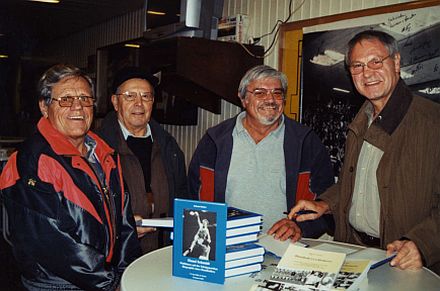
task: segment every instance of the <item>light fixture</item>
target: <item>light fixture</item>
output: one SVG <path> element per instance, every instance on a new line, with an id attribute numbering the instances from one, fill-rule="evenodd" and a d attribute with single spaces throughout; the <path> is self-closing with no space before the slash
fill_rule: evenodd
<path id="1" fill-rule="evenodd" d="M 166 13 L 158 11 L 147 10 L 147 14 L 156 15 L 162 15 L 160 16 L 166 15 Z"/>
<path id="2" fill-rule="evenodd" d="M 335 87 L 333 88 L 331 88 L 335 91 L 346 93 L 350 93 L 350 91 L 348 90 Z"/>
<path id="3" fill-rule="evenodd" d="M 124 44 L 124 47 L 136 48 L 140 48 L 140 45 L 139 44 L 135 44 L 128 43 Z"/>
<path id="4" fill-rule="evenodd" d="M 59 0 L 28 0 L 26 1 L 34 2 L 49 3 L 53 4 L 57 4 L 61 1 Z"/>
<path id="5" fill-rule="evenodd" d="M 4 58 L 8 58 L 8 55 L 0 54 L 0 59 Z"/>

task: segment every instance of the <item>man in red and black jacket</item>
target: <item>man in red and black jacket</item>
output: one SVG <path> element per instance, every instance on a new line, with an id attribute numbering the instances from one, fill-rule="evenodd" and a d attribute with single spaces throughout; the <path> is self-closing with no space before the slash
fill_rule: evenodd
<path id="1" fill-rule="evenodd" d="M 93 115 L 93 82 L 77 68 L 67 65 L 57 65 L 48 70 L 40 81 L 40 109 L 43 116 L 38 123 L 37 132 L 23 143 L 19 150 L 11 156 L 1 175 L 0 182 L 1 195 L 7 214 L 7 227 L 5 233 L 22 273 L 22 283 L 27 290 L 114 290 L 118 288 L 121 275 L 130 262 L 139 256 L 140 251 L 128 194 L 125 193 L 119 159 L 105 142 L 89 130 Z"/>

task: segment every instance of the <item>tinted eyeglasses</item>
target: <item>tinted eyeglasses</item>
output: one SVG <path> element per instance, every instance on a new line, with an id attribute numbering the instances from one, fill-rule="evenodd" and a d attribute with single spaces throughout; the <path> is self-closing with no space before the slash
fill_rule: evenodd
<path id="1" fill-rule="evenodd" d="M 154 94 L 151 92 L 140 92 L 142 93 L 134 92 L 122 92 L 124 93 L 116 94 L 118 96 L 122 95 L 125 100 L 131 102 L 135 100 L 136 100 L 137 96 L 141 96 L 140 97 L 142 101 L 151 102 L 154 100 Z"/>
<path id="2" fill-rule="evenodd" d="M 53 100 L 58 101 L 60 107 L 71 107 L 73 104 L 74 100 L 78 100 L 83 107 L 89 107 L 93 106 L 95 100 L 93 97 L 84 95 L 79 95 L 81 96 L 63 96 L 55 98 L 50 98 L 51 102 Z"/>
<path id="3" fill-rule="evenodd" d="M 383 62 L 390 57 L 392 56 L 390 55 L 387 56 L 383 58 L 374 58 L 366 63 L 367 64 L 360 62 L 354 62 L 349 65 L 350 74 L 355 75 L 359 74 L 363 72 L 365 66 L 373 70 L 377 70 L 383 67 Z"/>
<path id="4" fill-rule="evenodd" d="M 270 94 L 275 100 L 279 101 L 284 100 L 284 91 L 280 88 L 269 89 L 261 88 L 257 88 L 252 91 L 246 90 L 247 92 L 252 94 L 255 98 L 262 100 L 267 98 Z"/>

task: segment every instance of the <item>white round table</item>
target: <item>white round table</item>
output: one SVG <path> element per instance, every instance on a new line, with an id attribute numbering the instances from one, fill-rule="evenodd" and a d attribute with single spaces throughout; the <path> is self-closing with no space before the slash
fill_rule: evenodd
<path id="1" fill-rule="evenodd" d="M 204 290 L 212 291 L 229 290 L 246 291 L 250 289 L 253 284 L 260 282 L 265 279 L 269 279 L 280 259 L 270 254 L 265 254 L 265 260 L 263 263 L 263 270 L 257 273 L 229 278 L 226 279 L 224 285 L 204 282 L 172 276 L 172 247 L 170 246 L 149 253 L 141 257 L 128 266 L 122 277 L 121 284 L 121 291 L 144 291 L 148 290 L 163 291 L 184 291 L 189 290 L 193 291 Z M 407 270 L 403 271 L 385 264 L 373 270 L 370 270 L 368 274 L 368 287 L 361 291 L 389 291 L 393 290 L 436 291 L 440 290 L 440 277 L 426 268 L 416 271 Z M 348 245 L 332 241 L 312 240 L 305 240 L 312 248 L 321 243 L 325 243 L 339 245 Z"/>

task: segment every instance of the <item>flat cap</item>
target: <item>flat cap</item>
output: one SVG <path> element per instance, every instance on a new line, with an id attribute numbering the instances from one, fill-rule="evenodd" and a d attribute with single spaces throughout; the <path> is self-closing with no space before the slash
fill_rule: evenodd
<path id="1" fill-rule="evenodd" d="M 157 86 L 159 82 L 159 79 L 152 74 L 151 74 L 150 70 L 138 67 L 125 67 L 121 69 L 115 74 L 112 85 L 112 93 L 115 93 L 118 87 L 127 80 L 136 78 L 143 79 L 149 82 L 153 87 L 153 88 Z"/>

